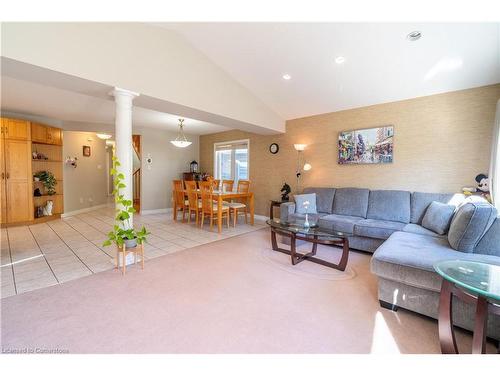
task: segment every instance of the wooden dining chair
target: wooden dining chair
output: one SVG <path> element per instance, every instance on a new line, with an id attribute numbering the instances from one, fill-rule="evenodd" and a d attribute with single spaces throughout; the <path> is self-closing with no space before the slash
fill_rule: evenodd
<path id="1" fill-rule="evenodd" d="M 218 190 L 220 189 L 220 185 L 221 181 L 220 179 L 215 179 L 212 181 L 213 185 L 213 190 Z"/>
<path id="2" fill-rule="evenodd" d="M 195 215 L 195 222 L 197 226 L 199 222 L 199 215 L 201 211 L 201 202 L 198 197 L 197 186 L 196 181 L 185 181 L 188 198 L 188 223 L 190 223 L 191 218 L 193 211 Z"/>
<path id="3" fill-rule="evenodd" d="M 234 184 L 234 180 L 222 180 L 222 190 L 226 192 L 230 192 L 233 191 Z"/>
<path id="4" fill-rule="evenodd" d="M 248 223 L 248 198 L 241 198 L 237 200 L 226 204 L 230 208 L 230 212 L 233 216 L 233 226 L 235 227 L 237 222 L 237 218 L 239 213 L 244 213 L 245 219 L 245 223 Z M 237 186 L 237 193 L 248 193 L 250 188 L 250 180 L 239 180 Z"/>
<path id="5" fill-rule="evenodd" d="M 210 217 L 210 231 L 213 227 L 214 216 L 217 220 L 218 209 L 217 205 L 214 201 L 213 196 L 213 183 L 210 181 L 200 182 L 201 207 L 201 227 L 203 227 L 205 217 L 208 216 Z M 227 225 L 229 229 L 229 207 L 225 206 L 221 206 L 222 214 L 222 221 L 225 217 Z"/>
<path id="6" fill-rule="evenodd" d="M 177 212 L 182 210 L 182 221 L 185 222 L 185 216 L 187 209 L 188 211 L 189 204 L 188 200 L 185 199 L 184 184 L 182 180 L 173 180 L 173 188 L 174 210 L 174 220 L 177 220 Z"/>

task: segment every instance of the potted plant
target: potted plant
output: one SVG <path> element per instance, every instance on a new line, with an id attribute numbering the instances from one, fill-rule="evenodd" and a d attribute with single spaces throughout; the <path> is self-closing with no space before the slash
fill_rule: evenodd
<path id="1" fill-rule="evenodd" d="M 57 181 L 54 175 L 49 171 L 39 171 L 34 174 L 34 177 L 35 181 L 39 181 L 43 183 L 44 187 L 47 189 L 47 193 L 48 195 L 52 195 L 56 194 L 55 187 L 57 183 Z"/>
<path id="2" fill-rule="evenodd" d="M 103 244 L 103 246 L 108 246 L 114 243 L 119 247 L 122 247 L 125 243 L 125 247 L 130 248 L 137 246 L 137 244 L 141 244 L 147 240 L 147 235 L 150 234 L 143 225 L 142 230 L 135 230 L 131 224 L 130 219 L 135 211 L 132 200 L 127 200 L 121 192 L 126 186 L 123 181 L 124 177 L 123 173 L 119 173 L 117 170 L 120 164 L 117 158 L 113 155 L 113 165 L 109 173 L 114 177 L 114 187 L 113 194 L 115 198 L 116 208 L 115 224 L 112 231 L 107 234 L 108 239 Z"/>

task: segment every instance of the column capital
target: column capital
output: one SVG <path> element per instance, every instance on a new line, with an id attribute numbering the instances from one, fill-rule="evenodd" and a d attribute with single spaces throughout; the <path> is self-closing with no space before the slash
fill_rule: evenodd
<path id="1" fill-rule="evenodd" d="M 139 93 L 124 89 L 123 88 L 115 87 L 114 89 L 109 92 L 109 95 L 116 97 L 114 98 L 122 97 L 126 97 L 131 98 L 131 100 L 140 95 Z"/>

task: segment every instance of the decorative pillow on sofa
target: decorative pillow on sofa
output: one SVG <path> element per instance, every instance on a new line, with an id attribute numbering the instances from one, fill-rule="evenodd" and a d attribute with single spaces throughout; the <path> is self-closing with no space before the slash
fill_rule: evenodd
<path id="1" fill-rule="evenodd" d="M 433 201 L 428 207 L 422 221 L 422 225 L 423 227 L 441 235 L 445 234 L 448 230 L 456 207 L 455 206 L 435 201 Z"/>
<path id="2" fill-rule="evenodd" d="M 469 253 L 472 253 L 479 242 L 485 233 L 491 226 L 497 215 L 497 211 L 495 207 L 488 203 L 482 202 L 468 202 L 459 207 L 452 220 L 448 234 L 448 240 L 451 246 L 456 250 Z"/>
<path id="3" fill-rule="evenodd" d="M 295 195 L 294 198 L 296 205 L 296 213 L 302 214 L 309 213 L 317 213 L 316 202 L 316 193 L 310 193 L 312 194 L 307 194 Z M 309 203 L 305 205 L 306 201 L 307 202 Z"/>

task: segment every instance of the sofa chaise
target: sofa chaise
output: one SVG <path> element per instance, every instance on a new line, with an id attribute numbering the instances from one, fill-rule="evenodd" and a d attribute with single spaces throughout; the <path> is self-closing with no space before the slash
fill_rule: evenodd
<path id="1" fill-rule="evenodd" d="M 467 199 L 461 194 L 448 194 L 413 192 L 394 190 L 373 190 L 357 188 L 306 188 L 303 194 L 316 194 L 316 213 L 309 214 L 310 220 L 317 222 L 319 226 L 346 233 L 349 237 L 350 248 L 374 253 L 371 262 L 371 270 L 378 278 L 378 298 L 382 307 L 394 310 L 400 307 L 437 319 L 441 279 L 432 266 L 438 261 L 457 259 L 477 261 L 500 265 L 500 218 L 496 209 L 487 202 Z M 444 234 L 439 234 L 424 227 L 422 223 L 427 210 L 433 201 L 456 205 L 448 232 Z M 473 329 L 474 306 L 454 298 L 453 320 L 455 325 L 469 330 Z M 305 215 L 298 212 L 295 202 L 287 202 L 280 205 L 280 219 L 284 221 L 303 219 Z M 500 316 L 489 314 L 487 336 L 500 341 Z"/>

